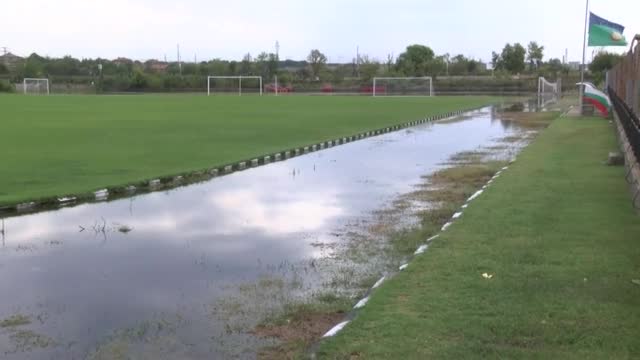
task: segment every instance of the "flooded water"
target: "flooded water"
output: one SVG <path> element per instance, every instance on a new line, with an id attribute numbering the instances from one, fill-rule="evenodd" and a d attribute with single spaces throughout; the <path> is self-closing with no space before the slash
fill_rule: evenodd
<path id="1" fill-rule="evenodd" d="M 255 348 L 269 342 L 249 336 L 227 320 L 242 312 L 246 327 L 282 304 L 285 290 L 302 297 L 322 287 L 326 278 L 316 260 L 332 256 L 330 248 L 317 245 L 341 241 L 339 231 L 406 192 L 424 176 L 439 168 L 452 154 L 491 145 L 501 138 L 521 131 L 510 123 L 497 119 L 489 107 L 446 122 L 418 126 L 216 178 L 206 182 L 164 192 L 151 193 L 105 203 L 96 203 L 4 219 L 5 233 L 0 244 L 0 321 L 0 354 L 3 359 L 101 358 L 182 358 L 253 357 Z M 234 304 L 234 294 L 244 294 L 256 304 Z"/>

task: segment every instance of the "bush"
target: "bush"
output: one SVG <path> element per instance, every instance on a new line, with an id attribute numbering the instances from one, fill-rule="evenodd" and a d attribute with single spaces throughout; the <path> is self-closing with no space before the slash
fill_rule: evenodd
<path id="1" fill-rule="evenodd" d="M 0 92 L 15 92 L 15 88 L 13 84 L 12 84 L 7 80 L 0 80 Z"/>

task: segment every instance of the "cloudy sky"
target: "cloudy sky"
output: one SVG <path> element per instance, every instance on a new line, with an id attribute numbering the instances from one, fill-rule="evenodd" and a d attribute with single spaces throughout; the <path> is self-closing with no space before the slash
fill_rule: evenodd
<path id="1" fill-rule="evenodd" d="M 280 42 L 280 58 L 304 59 L 311 48 L 319 48 L 333 62 L 348 62 L 354 57 L 358 46 L 361 53 L 384 61 L 388 54 L 399 55 L 407 45 L 415 43 L 429 45 L 437 53 L 463 54 L 489 62 L 492 50 L 499 50 L 508 42 L 537 41 L 545 46 L 545 57 L 561 58 L 568 47 L 569 60 L 580 60 L 585 4 L 584 0 L 346 0 L 235 0 L 20 0 L 3 2 L 0 32 L 0 47 L 5 46 L 13 53 L 27 55 L 33 52 L 54 57 L 62 56 L 115 58 L 121 56 L 142 60 L 152 58 L 175 60 L 176 44 L 180 45 L 183 60 L 188 61 L 216 58 L 239 59 L 248 52 L 254 55 L 262 51 L 275 52 L 275 42 Z M 603 17 L 626 26 L 625 35 L 629 41 L 635 33 L 640 33 L 640 0 L 591 0 L 591 10 Z M 588 59 L 594 49 L 588 48 Z"/>

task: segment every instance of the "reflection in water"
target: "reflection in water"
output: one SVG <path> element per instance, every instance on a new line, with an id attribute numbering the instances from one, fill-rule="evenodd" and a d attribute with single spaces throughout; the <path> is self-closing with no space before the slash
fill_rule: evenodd
<path id="1" fill-rule="evenodd" d="M 455 121 L 420 126 L 352 143 L 261 167 L 250 169 L 191 186 L 104 203 L 88 204 L 41 213 L 6 219 L 0 250 L 0 320 L 19 313 L 29 317 L 28 324 L 0 327 L 0 349 L 6 359 L 82 358 L 88 356 L 108 358 L 116 353 L 137 353 L 149 358 L 209 358 L 229 355 L 232 347 L 235 356 L 252 357 L 251 353 L 240 349 L 250 348 L 261 341 L 233 329 L 219 319 L 221 314 L 232 316 L 236 303 L 216 301 L 237 290 L 252 293 L 256 303 L 254 321 L 263 314 L 264 304 L 281 307 L 284 286 L 303 292 L 322 285 L 314 279 L 322 277 L 314 259 L 330 255 L 330 251 L 314 244 L 341 241 L 334 231 L 357 222 L 364 215 L 383 206 L 399 194 L 408 192 L 421 176 L 434 171 L 454 153 L 488 145 L 495 139 L 515 132 L 510 123 L 498 121 L 489 108 Z M 294 273 L 285 282 L 276 276 L 285 272 Z M 237 285 L 257 282 L 261 287 L 244 288 Z M 46 337 L 50 342 L 39 341 L 37 336 Z"/>

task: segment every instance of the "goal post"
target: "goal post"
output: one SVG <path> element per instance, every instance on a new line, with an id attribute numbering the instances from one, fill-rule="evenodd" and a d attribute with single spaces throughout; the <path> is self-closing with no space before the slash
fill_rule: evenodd
<path id="1" fill-rule="evenodd" d="M 26 95 L 31 94 L 42 95 L 40 94 L 49 95 L 50 91 L 49 81 L 47 78 L 23 78 L 23 93 Z"/>
<path id="2" fill-rule="evenodd" d="M 209 96 L 216 93 L 236 94 L 241 97 L 245 93 L 256 93 L 262 96 L 263 94 L 263 83 L 262 76 L 207 76 L 207 95 Z"/>
<path id="3" fill-rule="evenodd" d="M 433 81 L 432 77 L 424 76 L 426 77 L 374 77 L 373 80 L 372 94 L 374 97 L 379 96 L 433 96 Z"/>
<path id="4" fill-rule="evenodd" d="M 550 82 L 543 77 L 538 77 L 538 97 L 547 97 L 551 96 L 556 97 L 560 95 L 561 91 L 561 80 L 559 77 L 555 83 Z"/>

